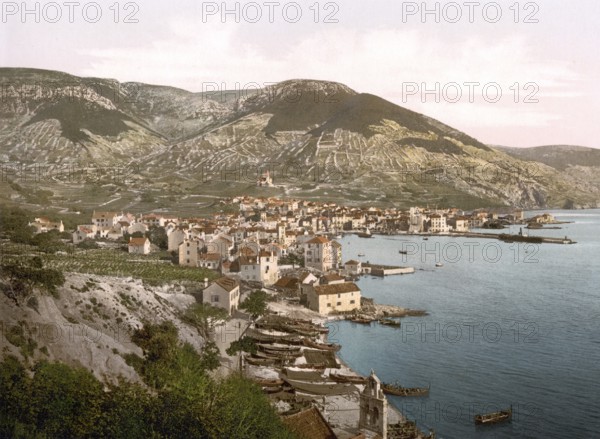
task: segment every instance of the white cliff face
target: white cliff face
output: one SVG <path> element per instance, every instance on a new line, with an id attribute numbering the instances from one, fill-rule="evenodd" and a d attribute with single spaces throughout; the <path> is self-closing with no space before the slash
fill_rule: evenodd
<path id="1" fill-rule="evenodd" d="M 2 333 L 0 339 L 1 356 L 14 355 L 26 361 L 45 360 L 56 360 L 91 370 L 96 377 L 104 381 L 114 381 L 120 376 L 132 381 L 140 381 L 139 377 L 133 368 L 127 365 L 123 357 L 127 354 L 143 355 L 141 349 L 131 342 L 132 330 L 141 327 L 143 321 L 158 323 L 165 320 L 171 321 L 178 327 L 180 339 L 200 350 L 203 343 L 196 330 L 179 321 L 179 312 L 195 301 L 193 297 L 184 293 L 180 287 L 147 287 L 139 280 L 82 274 L 67 274 L 65 284 L 59 289 L 60 299 L 49 296 L 39 296 L 37 311 L 27 306 L 19 307 L 0 293 L 0 318 Z M 23 334 L 23 338 L 32 342 L 35 347 L 25 360 L 22 346 L 15 346 L 12 342 L 19 344 L 10 334 L 18 332 Z"/>

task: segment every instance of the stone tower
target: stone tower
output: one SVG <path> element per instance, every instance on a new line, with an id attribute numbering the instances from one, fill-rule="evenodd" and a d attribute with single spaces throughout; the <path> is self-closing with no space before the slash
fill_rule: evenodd
<path id="1" fill-rule="evenodd" d="M 388 412 L 387 400 L 384 395 L 380 380 L 375 374 L 372 369 L 364 390 L 360 396 L 360 408 L 359 429 L 365 429 L 379 434 L 383 439 L 387 439 Z"/>

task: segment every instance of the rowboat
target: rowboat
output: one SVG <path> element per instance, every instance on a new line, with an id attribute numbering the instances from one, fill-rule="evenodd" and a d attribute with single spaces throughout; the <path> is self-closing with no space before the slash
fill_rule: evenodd
<path id="1" fill-rule="evenodd" d="M 369 318 L 359 317 L 353 317 L 349 319 L 349 320 L 354 323 L 365 324 L 370 324 L 373 320 Z"/>
<path id="2" fill-rule="evenodd" d="M 306 369 L 313 369 L 321 371 L 324 371 L 327 366 L 325 363 L 317 363 L 319 364 L 311 363 L 306 363 L 304 364 L 298 364 L 294 365 L 295 368 Z"/>
<path id="3" fill-rule="evenodd" d="M 313 348 L 320 350 L 333 351 L 338 351 L 341 349 L 341 345 L 336 344 L 332 343 L 319 343 L 309 339 L 304 339 L 304 342 L 305 346 Z"/>
<path id="4" fill-rule="evenodd" d="M 297 390 L 313 394 L 322 395 L 339 395 L 357 392 L 358 390 L 353 384 L 347 383 L 325 382 L 313 382 L 294 380 L 288 378 L 284 378 L 286 382 Z"/>
<path id="5" fill-rule="evenodd" d="M 253 358 L 248 356 L 244 356 L 244 360 L 249 364 L 256 366 L 270 366 L 275 364 L 275 360 L 273 359 L 261 358 Z"/>
<path id="6" fill-rule="evenodd" d="M 512 417 L 512 405 L 508 410 L 503 410 L 495 412 L 485 414 L 481 414 L 475 415 L 474 420 L 475 424 L 480 425 L 490 425 L 506 421 L 510 421 Z"/>
<path id="7" fill-rule="evenodd" d="M 401 323 L 400 322 L 393 319 L 387 318 L 382 318 L 378 320 L 378 323 L 382 325 L 394 327 L 400 327 L 401 325 Z"/>
<path id="8" fill-rule="evenodd" d="M 329 375 L 330 379 L 336 382 L 341 383 L 363 384 L 367 384 L 368 379 L 364 377 L 355 375 L 347 375 L 331 373 Z"/>
<path id="9" fill-rule="evenodd" d="M 429 388 L 405 388 L 399 385 L 397 385 L 382 383 L 382 386 L 384 393 L 392 395 L 406 397 L 427 396 L 429 393 Z"/>
<path id="10" fill-rule="evenodd" d="M 300 352 L 301 348 L 298 346 L 281 345 L 267 344 L 263 344 L 259 343 L 258 345 L 257 343 L 258 348 L 262 350 L 267 351 L 286 353 L 296 353 Z"/>
<path id="11" fill-rule="evenodd" d="M 253 378 L 252 381 L 259 385 L 263 387 L 279 387 L 284 384 L 284 381 L 280 379 L 267 379 Z"/>

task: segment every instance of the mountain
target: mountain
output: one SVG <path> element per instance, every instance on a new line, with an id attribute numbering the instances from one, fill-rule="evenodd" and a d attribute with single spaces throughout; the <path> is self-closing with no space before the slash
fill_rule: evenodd
<path id="1" fill-rule="evenodd" d="M 550 145 L 527 148 L 504 147 L 500 146 L 496 148 L 516 158 L 523 160 L 541 162 L 558 170 L 564 171 L 570 167 L 580 166 L 587 167 L 600 167 L 600 150 L 581 146 L 563 145 Z"/>
<path id="2" fill-rule="evenodd" d="M 340 83 L 310 80 L 289 80 L 250 92 L 229 90 L 195 93 L 171 87 L 93 78 L 82 78 L 59 72 L 29 69 L 0 69 L 4 94 L 0 109 L 0 160 L 6 163 L 45 164 L 56 167 L 72 164 L 96 167 L 109 166 L 133 169 L 121 183 L 102 178 L 74 186 L 55 179 L 44 179 L 44 188 L 52 192 L 47 203 L 79 210 L 93 208 L 97 202 L 111 200 L 111 208 L 146 209 L 165 208 L 193 212 L 198 203 L 219 197 L 241 194 L 321 199 L 339 202 L 405 206 L 417 204 L 471 207 L 510 205 L 524 207 L 593 207 L 600 201 L 600 182 L 585 177 L 588 168 L 581 170 L 573 160 L 573 166 L 563 168 L 500 148 L 492 148 L 454 128 L 370 94 L 360 93 Z M 17 202 L 32 201 L 25 189 L 13 177 L 3 196 Z M 257 177 L 268 169 L 276 187 L 256 188 Z"/>

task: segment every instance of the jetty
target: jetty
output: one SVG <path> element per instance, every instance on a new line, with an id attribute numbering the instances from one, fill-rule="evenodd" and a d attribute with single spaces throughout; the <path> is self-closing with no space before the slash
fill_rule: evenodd
<path id="1" fill-rule="evenodd" d="M 572 240 L 566 236 L 562 238 L 537 236 L 528 236 L 520 234 L 505 234 L 468 232 L 461 235 L 467 237 L 479 238 L 495 239 L 507 242 L 535 243 L 539 244 L 543 243 L 556 244 L 576 244 L 577 242 Z"/>
<path id="2" fill-rule="evenodd" d="M 378 276 L 382 277 L 390 275 L 398 275 L 411 274 L 415 272 L 414 267 L 393 266 L 367 263 L 363 263 L 362 268 L 363 274 L 370 274 L 374 276 Z"/>

